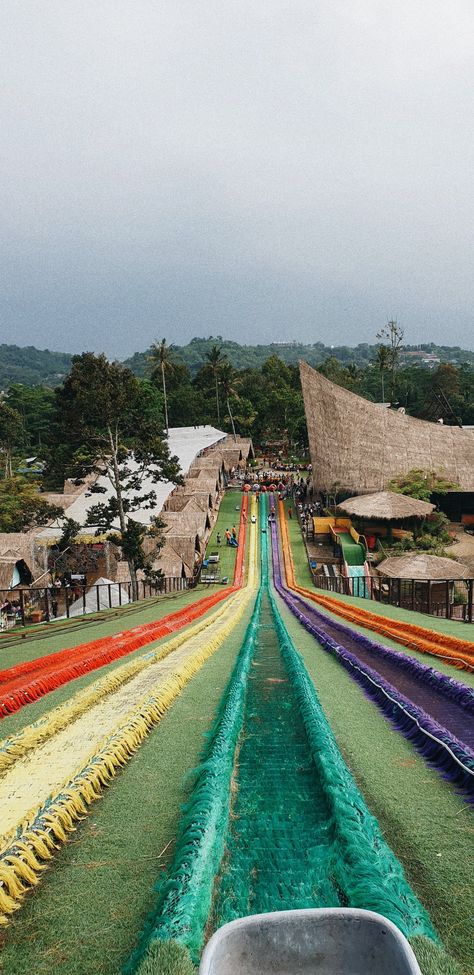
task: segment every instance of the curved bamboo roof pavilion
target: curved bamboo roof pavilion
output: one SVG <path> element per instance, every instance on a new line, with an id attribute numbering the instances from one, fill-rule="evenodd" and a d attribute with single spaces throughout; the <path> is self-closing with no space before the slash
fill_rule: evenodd
<path id="1" fill-rule="evenodd" d="M 317 490 L 329 491 L 337 481 L 341 490 L 359 494 L 383 491 L 391 479 L 415 469 L 434 470 L 458 484 L 462 492 L 474 492 L 474 433 L 457 427 L 420 420 L 368 401 L 357 395 L 336 385 L 302 361 L 300 371 L 307 422 L 314 486 Z"/>

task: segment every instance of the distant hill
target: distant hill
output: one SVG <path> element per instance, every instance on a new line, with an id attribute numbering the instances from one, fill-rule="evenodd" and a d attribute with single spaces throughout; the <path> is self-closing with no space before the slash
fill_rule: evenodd
<path id="1" fill-rule="evenodd" d="M 292 342 L 250 346 L 213 336 L 207 339 L 194 338 L 186 346 L 175 346 L 176 356 L 194 373 L 206 362 L 206 353 L 217 343 L 235 368 L 259 368 L 271 355 L 277 355 L 288 364 L 297 364 L 301 358 L 313 366 L 317 366 L 331 356 L 336 358 L 345 365 L 352 363 L 362 368 L 375 359 L 377 344 L 361 343 L 354 347 L 344 346 L 328 346 L 321 342 L 310 344 Z M 451 362 L 457 365 L 466 362 L 474 364 L 474 352 L 455 347 L 437 346 L 431 343 L 418 346 L 404 345 L 403 364 L 421 364 L 425 356 L 437 357 L 440 362 Z M 147 352 L 135 354 L 125 362 L 140 377 L 145 374 L 147 367 Z"/>
<path id="2" fill-rule="evenodd" d="M 332 355 L 345 365 L 352 363 L 362 368 L 374 359 L 377 346 L 361 343 L 354 347 L 346 346 L 328 346 L 321 342 L 306 344 L 296 342 L 276 343 L 265 345 L 241 345 L 233 341 L 211 336 L 207 338 L 194 338 L 185 346 L 176 346 L 176 356 L 195 374 L 206 361 L 206 354 L 214 344 L 219 345 L 235 368 L 258 368 L 272 355 L 277 355 L 289 364 L 296 364 L 301 358 L 316 367 Z M 0 392 L 13 383 L 21 383 L 28 386 L 40 385 L 53 386 L 60 384 L 70 368 L 72 355 L 63 353 L 5 344 L 0 346 Z M 455 347 L 439 346 L 430 343 L 419 346 L 404 346 L 402 364 L 420 364 L 425 357 L 429 357 L 428 366 L 436 365 L 436 360 L 459 365 L 464 362 L 474 364 L 474 352 Z M 137 376 L 143 376 L 147 368 L 147 351 L 136 353 L 125 361 Z"/>
<path id="3" fill-rule="evenodd" d="M 60 384 L 70 368 L 71 355 L 47 350 L 39 350 L 32 346 L 24 347 L 2 344 L 0 348 L 0 390 L 4 390 L 13 383 L 20 383 L 27 386 L 41 385 L 54 386 Z"/>

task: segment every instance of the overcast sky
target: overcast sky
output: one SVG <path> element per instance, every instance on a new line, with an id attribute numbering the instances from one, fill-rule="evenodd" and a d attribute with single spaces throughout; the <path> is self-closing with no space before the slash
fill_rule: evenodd
<path id="1" fill-rule="evenodd" d="M 220 0 L 1 0 L 2 131 L 1 318 L 0 341 L 68 351 L 101 350 L 120 357 L 145 348 L 154 337 L 182 343 L 195 335 L 219 334 L 244 342 L 292 339 L 352 344 L 370 340 L 389 317 L 397 317 L 409 342 L 434 341 L 474 348 L 473 228 L 474 6 L 469 0 Z"/>

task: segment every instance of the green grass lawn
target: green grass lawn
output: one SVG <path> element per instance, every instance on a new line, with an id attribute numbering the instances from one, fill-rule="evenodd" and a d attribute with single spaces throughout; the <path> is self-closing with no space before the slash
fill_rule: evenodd
<path id="1" fill-rule="evenodd" d="M 204 746 L 203 737 L 212 724 L 216 710 L 229 678 L 250 616 L 251 607 L 222 648 L 209 660 L 185 689 L 172 708 L 107 790 L 63 848 L 2 937 L 4 950 L 0 952 L 0 969 L 7 975 L 52 975 L 117 975 L 136 944 L 143 924 L 155 901 L 153 888 L 161 872 L 172 859 L 173 845 L 182 804 L 190 793 L 193 778 L 187 774 L 198 762 Z"/>
<path id="2" fill-rule="evenodd" d="M 136 650 L 106 665 L 68 682 L 29 705 L 25 705 L 21 710 L 0 720 L 0 740 L 7 738 L 71 698 L 77 693 L 109 673 L 127 664 L 133 660 L 164 644 L 171 639 L 172 635 L 168 634 L 162 638 Z M 215 610 L 211 608 L 205 616 L 209 615 Z M 185 633 L 189 626 L 182 629 Z"/>
<path id="3" fill-rule="evenodd" d="M 208 541 L 207 552 L 218 551 L 220 558 L 218 569 L 219 577 L 227 576 L 231 583 L 234 571 L 237 549 L 226 545 L 224 533 L 227 527 L 231 532 L 233 525 L 239 531 L 240 512 L 242 500 L 242 494 L 240 489 L 228 489 L 221 502 L 219 517 Z M 217 544 L 217 534 L 221 535 L 221 545 Z"/>
<path id="4" fill-rule="evenodd" d="M 295 577 L 298 584 L 304 587 L 314 588 L 312 576 L 301 530 L 296 514 L 296 504 L 292 501 L 284 501 L 285 510 L 287 514 L 288 508 L 292 507 L 293 516 L 291 519 L 287 517 L 287 522 L 289 538 L 294 562 Z"/>
<path id="5" fill-rule="evenodd" d="M 278 600 L 284 620 L 312 678 L 341 750 L 372 812 L 378 819 L 386 839 L 402 863 L 415 892 L 428 910 L 446 947 L 462 967 L 464 975 L 472 975 L 474 934 L 474 830 L 472 811 L 436 771 L 430 769 L 407 741 L 393 730 L 374 705 L 364 695 L 361 689 L 342 668 L 335 658 L 325 653 L 297 621 L 282 602 Z"/>
<path id="6" fill-rule="evenodd" d="M 115 661 L 67 683 L 17 712 L 0 720 L 0 740 L 7 738 L 69 699 L 77 692 L 85 688 L 108 673 L 170 640 L 170 635 L 166 636 L 143 647 Z M 110 635 L 138 624 L 161 619 L 164 615 L 207 595 L 214 591 L 215 587 L 201 586 L 196 590 L 182 594 L 178 597 L 166 597 L 166 606 L 164 600 L 160 600 L 152 606 L 147 603 L 142 603 L 136 613 L 108 623 L 100 622 L 100 633 L 95 629 L 91 632 L 88 624 L 81 626 L 75 642 L 71 639 L 71 646 L 102 636 Z M 218 518 L 227 524 L 229 513 L 233 513 L 241 498 L 240 492 L 229 491 L 230 498 L 225 494 L 221 507 L 226 503 Z M 231 582 L 235 561 L 236 549 L 222 547 L 222 551 L 227 560 Z M 30 659 L 48 652 L 41 641 L 35 641 L 40 652 L 26 654 L 23 659 Z M 207 550 L 211 550 L 212 536 Z M 245 559 L 248 563 L 248 545 Z M 219 530 L 218 524 L 215 529 L 215 534 Z M 20 662 L 21 658 L 17 658 L 14 662 Z M 56 645 L 55 650 L 62 648 Z M 179 600 L 179 606 L 174 600 Z"/>

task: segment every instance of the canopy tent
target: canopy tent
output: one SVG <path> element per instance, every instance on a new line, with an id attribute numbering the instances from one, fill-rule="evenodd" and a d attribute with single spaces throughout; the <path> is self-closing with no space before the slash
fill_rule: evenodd
<path id="1" fill-rule="evenodd" d="M 85 601 L 82 595 L 71 604 L 69 608 L 69 616 L 73 617 L 96 612 L 102 610 L 112 607 L 116 607 L 127 604 L 129 600 L 126 586 L 118 584 L 107 578 L 101 577 L 85 592 Z"/>

